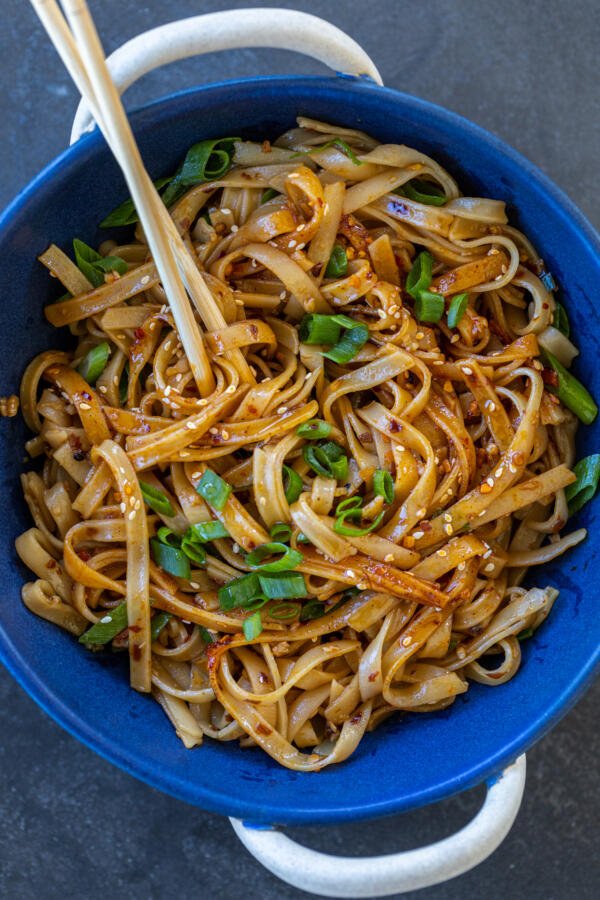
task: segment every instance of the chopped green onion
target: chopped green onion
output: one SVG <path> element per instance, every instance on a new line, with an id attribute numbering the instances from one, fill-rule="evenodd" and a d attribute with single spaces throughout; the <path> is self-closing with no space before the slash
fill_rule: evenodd
<path id="1" fill-rule="evenodd" d="M 336 533 L 346 536 L 364 536 L 375 530 L 380 524 L 385 513 L 382 510 L 373 521 L 367 526 L 361 528 L 357 528 L 346 524 L 345 519 L 354 517 L 354 510 L 344 512 L 336 518 L 333 528 Z"/>
<path id="2" fill-rule="evenodd" d="M 555 300 L 555 310 L 553 316 L 553 326 L 568 338 L 570 335 L 570 325 L 567 313 L 565 307 L 560 302 Z"/>
<path id="3" fill-rule="evenodd" d="M 299 532 L 296 539 L 296 542 L 302 544 L 311 544 L 310 540 L 303 532 Z"/>
<path id="4" fill-rule="evenodd" d="M 313 599 L 303 605 L 300 614 L 300 621 L 302 622 L 321 617 L 325 612 L 325 604 L 321 601 Z"/>
<path id="5" fill-rule="evenodd" d="M 110 256 L 104 257 L 92 248 L 79 239 L 73 239 L 73 246 L 76 265 L 94 287 L 98 287 L 105 283 L 105 274 L 112 271 L 116 271 L 120 274 L 125 274 L 128 269 L 127 263 L 119 257 Z"/>
<path id="6" fill-rule="evenodd" d="M 352 518 L 360 520 L 362 516 L 362 509 L 363 499 L 359 496 L 353 496 L 346 499 L 337 504 L 335 513 L 336 517 L 341 515 L 342 513 L 346 513 L 346 518 Z"/>
<path id="7" fill-rule="evenodd" d="M 311 344 L 325 344 L 332 345 L 336 343 L 339 339 L 341 331 L 341 325 L 336 322 L 336 316 L 319 314 L 310 314 L 304 316 L 299 326 L 299 338 L 302 343 Z M 349 320 L 352 324 L 351 328 L 355 324 L 353 320 Z"/>
<path id="8" fill-rule="evenodd" d="M 421 322 L 436 323 L 442 319 L 445 307 L 445 301 L 442 295 L 422 289 L 415 301 L 414 310 L 416 319 Z"/>
<path id="9" fill-rule="evenodd" d="M 234 150 L 234 142 L 240 139 L 231 137 L 207 140 L 194 144 L 188 151 L 182 164 L 163 194 L 163 201 L 166 206 L 170 206 L 182 196 L 188 188 L 201 183 L 222 178 L 231 167 Z"/>
<path id="10" fill-rule="evenodd" d="M 450 303 L 447 315 L 448 328 L 456 328 L 460 322 L 466 311 L 468 304 L 468 293 L 463 293 L 454 296 Z"/>
<path id="11" fill-rule="evenodd" d="M 256 611 L 244 620 L 243 625 L 243 633 L 246 640 L 251 641 L 260 635 L 263 629 L 262 621 L 260 612 Z"/>
<path id="12" fill-rule="evenodd" d="M 347 329 L 339 341 L 328 351 L 323 353 L 323 356 L 339 364 L 343 364 L 352 360 L 367 341 L 369 337 L 369 331 L 367 326 L 361 323 L 357 323 L 351 328 Z"/>
<path id="13" fill-rule="evenodd" d="M 125 226 L 134 224 L 138 222 L 139 218 L 132 199 L 129 198 L 113 210 L 100 224 L 100 228 L 105 228 Z M 154 181 L 154 185 L 157 190 L 160 190 L 164 187 L 172 180 L 172 176 L 167 176 Z"/>
<path id="14" fill-rule="evenodd" d="M 376 469 L 373 478 L 373 488 L 375 496 L 382 496 L 387 504 L 391 504 L 394 499 L 394 483 L 390 472 L 382 469 Z"/>
<path id="15" fill-rule="evenodd" d="M 262 599 L 263 595 L 258 576 L 254 571 L 231 581 L 219 588 L 218 593 L 219 606 L 223 610 L 230 610 L 240 607 L 245 607 L 254 600 L 258 599 Z"/>
<path id="16" fill-rule="evenodd" d="M 282 522 L 277 522 L 270 528 L 270 536 L 273 540 L 285 542 L 289 542 L 293 530 L 289 524 Z"/>
<path id="17" fill-rule="evenodd" d="M 262 193 L 261 198 L 261 202 L 260 200 L 261 205 L 276 197 L 280 195 L 280 193 L 274 189 L 268 188 Z"/>
<path id="18" fill-rule="evenodd" d="M 348 462 L 348 458 L 342 447 L 333 442 L 327 442 L 319 446 L 312 445 L 306 445 L 303 449 L 303 458 L 314 471 L 322 476 L 332 478 L 343 481 L 347 480 L 349 467 Z"/>
<path id="19" fill-rule="evenodd" d="M 194 542 L 207 543 L 218 539 L 225 538 L 230 536 L 224 525 L 219 520 L 211 520 L 191 525 L 188 531 L 192 533 Z"/>
<path id="20" fill-rule="evenodd" d="M 358 158 L 350 146 L 344 141 L 340 139 L 334 139 L 322 145 L 316 146 L 314 150 L 321 150 L 328 149 L 332 147 L 338 149 L 351 160 L 354 165 L 358 166 L 363 164 Z"/>
<path id="21" fill-rule="evenodd" d="M 206 552 L 203 546 L 195 540 L 188 532 L 183 538 L 181 542 L 181 549 L 188 558 L 190 560 L 199 566 L 206 566 Z"/>
<path id="22" fill-rule="evenodd" d="M 263 572 L 275 572 L 286 571 L 294 568 L 303 561 L 303 556 L 300 552 L 289 547 L 285 544 L 280 542 L 270 542 L 259 546 L 252 551 L 247 555 L 245 560 L 248 566 L 254 569 L 259 569 Z M 273 559 L 270 558 L 281 554 L 279 558 Z"/>
<path id="23" fill-rule="evenodd" d="M 303 488 L 303 484 L 301 476 L 292 468 L 286 465 L 283 465 L 283 481 L 286 500 L 289 504 L 294 503 L 298 498 L 302 492 Z"/>
<path id="24" fill-rule="evenodd" d="M 300 604 L 283 602 L 279 603 L 276 603 L 269 608 L 268 613 L 269 617 L 276 620 L 283 620 L 296 618 L 301 609 Z"/>
<path id="25" fill-rule="evenodd" d="M 181 537 L 172 530 L 166 526 L 160 526 L 157 531 L 156 536 L 160 542 L 170 546 L 179 547 L 181 544 Z"/>
<path id="26" fill-rule="evenodd" d="M 78 367 L 78 372 L 89 384 L 93 386 L 106 367 L 110 354 L 110 347 L 107 341 L 103 341 L 91 349 L 86 355 Z"/>
<path id="27" fill-rule="evenodd" d="M 577 415 L 580 420 L 586 424 L 591 424 L 597 416 L 598 408 L 593 398 L 587 390 L 558 360 L 550 351 L 544 350 L 542 354 L 547 360 L 558 376 L 558 397 L 564 405 Z"/>
<path id="28" fill-rule="evenodd" d="M 189 580 L 191 576 L 190 561 L 183 551 L 179 548 L 152 538 L 150 542 L 151 555 L 155 563 L 166 572 L 175 576 Z"/>
<path id="29" fill-rule="evenodd" d="M 126 402 L 128 393 L 129 377 L 129 365 L 127 360 L 122 371 L 121 376 L 119 382 L 119 400 L 122 406 Z"/>
<path id="30" fill-rule="evenodd" d="M 307 439 L 316 440 L 328 437 L 331 433 L 332 427 L 330 424 L 320 419 L 311 419 L 297 427 L 296 434 L 299 436 Z"/>
<path id="31" fill-rule="evenodd" d="M 431 283 L 433 264 L 433 257 L 426 250 L 418 254 L 406 279 L 406 291 L 416 300 L 421 292 L 428 289 Z"/>
<path id="32" fill-rule="evenodd" d="M 197 493 L 201 495 L 214 509 L 221 510 L 225 507 L 228 498 L 232 490 L 231 486 L 218 475 L 210 469 L 206 469 L 196 488 Z"/>
<path id="33" fill-rule="evenodd" d="M 325 278 L 340 278 L 346 276 L 348 271 L 348 257 L 345 249 L 341 244 L 336 244 L 333 248 L 325 272 Z"/>
<path id="34" fill-rule="evenodd" d="M 262 571 L 258 576 L 263 595 L 269 599 L 297 599 L 306 597 L 308 592 L 303 574 L 296 572 L 286 572 L 262 574 Z"/>
<path id="35" fill-rule="evenodd" d="M 565 488 L 565 494 L 568 504 L 570 515 L 576 514 L 596 493 L 600 479 L 600 454 L 593 454 L 577 462 L 573 468 L 573 472 L 577 480 Z"/>
<path id="36" fill-rule="evenodd" d="M 408 198 L 426 205 L 442 206 L 446 203 L 447 199 L 442 190 L 436 184 L 419 179 L 412 179 L 402 186 L 402 190 L 405 196 Z"/>
<path id="37" fill-rule="evenodd" d="M 522 641 L 528 639 L 532 637 L 534 633 L 534 628 L 529 627 L 524 629 L 517 634 L 517 640 Z"/>
<path id="38" fill-rule="evenodd" d="M 127 611 L 127 605 L 125 600 L 111 610 L 107 610 L 101 618 L 90 628 L 79 637 L 79 642 L 89 645 L 102 645 L 111 641 L 128 626 Z"/>
<path id="39" fill-rule="evenodd" d="M 171 614 L 166 612 L 160 611 L 153 616 L 151 620 L 151 640 L 152 642 L 156 641 L 161 631 L 171 618 Z"/>
<path id="40" fill-rule="evenodd" d="M 150 508 L 161 515 L 172 517 L 175 515 L 175 511 L 166 495 L 152 485 L 141 481 L 139 483 L 142 495 L 145 502 Z"/>
<path id="41" fill-rule="evenodd" d="M 211 633 L 203 626 L 198 626 L 201 639 L 204 643 L 209 644 L 214 643 L 215 639 Z"/>

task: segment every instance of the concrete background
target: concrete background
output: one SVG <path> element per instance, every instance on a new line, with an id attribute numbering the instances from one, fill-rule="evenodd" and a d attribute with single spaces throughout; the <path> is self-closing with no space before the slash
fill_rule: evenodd
<path id="1" fill-rule="evenodd" d="M 309 896 L 275 880 L 246 854 L 223 819 L 157 793 L 98 758 L 51 722 L 2 670 L 0 680 L 0 896 L 11 900 L 95 898 L 232 898 L 292 900 Z M 495 3 L 460 0 L 304 2 L 262 3 L 299 9 L 327 17 L 358 40 L 373 57 L 387 85 L 419 95 L 461 113 L 504 138 L 531 159 L 568 192 L 598 228 L 600 224 L 596 185 L 600 140 L 600 103 L 597 50 L 600 43 L 600 8 L 595 0 L 499 0 Z M 512 833 L 491 859 L 457 881 L 406 896 L 420 900 L 462 900 L 466 898 L 548 900 L 591 900 L 600 894 L 600 866 L 597 853 L 600 792 L 598 714 L 600 683 L 596 685 L 569 716 L 529 754 L 529 773 L 524 804 Z M 24 0 L 1 0 L 0 59 L 2 135 L 0 146 L 0 206 L 4 204 L 46 163 L 66 145 L 76 101 L 69 79 Z M 388 852 L 438 839 L 461 827 L 477 809 L 484 792 L 476 790 L 439 805 L 378 822 L 334 828 L 302 828 L 293 832 L 298 839 L 326 851 L 361 855 Z M 127 95 L 131 106 L 188 85 L 243 75 L 279 73 L 318 73 L 325 69 L 295 54 L 269 51 L 245 51 L 189 61 L 148 76 Z M 223 3 L 204 0 L 94 0 L 91 5 L 108 52 L 138 32 L 178 17 L 247 4 L 233 0 Z"/>

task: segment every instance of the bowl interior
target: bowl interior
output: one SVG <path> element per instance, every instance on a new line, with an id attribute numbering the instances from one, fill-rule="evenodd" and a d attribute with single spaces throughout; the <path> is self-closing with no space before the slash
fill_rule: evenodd
<path id="1" fill-rule="evenodd" d="M 200 806 L 260 823 L 320 823 L 392 813 L 438 799 L 490 777 L 549 728 L 585 688 L 598 657 L 600 622 L 596 608 L 598 536 L 595 530 L 596 504 L 581 512 L 578 523 L 590 528 L 589 540 L 533 578 L 540 585 L 552 584 L 560 588 L 560 597 L 537 637 L 524 643 L 522 669 L 510 683 L 492 689 L 475 684 L 449 710 L 426 716 L 397 717 L 366 737 L 348 763 L 305 776 L 280 768 L 260 751 L 209 741 L 200 749 L 186 752 L 156 703 L 129 690 L 124 663 L 113 656 L 87 654 L 69 635 L 30 614 L 20 602 L 20 588 L 27 575 L 12 549 L 15 535 L 31 525 L 19 485 L 26 431 L 20 417 L 2 421 L 2 478 L 6 512 L 0 524 L 0 574 L 5 591 L 0 613 L 0 650 L 9 669 L 42 706 L 64 726 L 103 755 L 153 785 Z M 234 134 L 261 139 L 276 136 L 302 114 L 365 130 L 384 142 L 406 143 L 434 156 L 457 178 L 464 192 L 506 200 L 511 221 L 527 233 L 559 282 L 581 355 L 574 369 L 595 395 L 600 398 L 600 333 L 594 297 L 600 278 L 600 247 L 589 226 L 572 205 L 535 168 L 496 139 L 457 116 L 425 103 L 367 83 L 339 78 L 278 78 L 248 80 L 189 91 L 136 112 L 133 119 L 144 158 L 152 176 L 172 172 L 191 143 L 206 137 Z M 104 215 L 126 196 L 125 184 L 98 134 L 87 137 L 58 159 L 22 193 L 0 221 L 3 307 L 0 345 L 3 361 L 1 393 L 16 392 L 25 363 L 41 350 L 67 344 L 69 338 L 49 326 L 41 313 L 45 302 L 59 292 L 35 257 L 52 241 L 67 249 L 75 235 L 93 245 L 107 235 L 96 227 Z M 584 455 L 600 445 L 598 424 L 580 431 L 579 454 Z"/>

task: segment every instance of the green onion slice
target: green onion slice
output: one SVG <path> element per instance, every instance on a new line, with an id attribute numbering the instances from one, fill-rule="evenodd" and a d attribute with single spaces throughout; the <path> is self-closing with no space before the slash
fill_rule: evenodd
<path id="1" fill-rule="evenodd" d="M 161 491 L 150 484 L 140 481 L 139 483 L 142 495 L 145 502 L 150 508 L 159 514 L 169 517 L 173 517 L 175 512 L 167 496 Z"/>
<path id="2" fill-rule="evenodd" d="M 363 499 L 359 496 L 354 496 L 345 499 L 339 503 L 336 508 L 336 517 L 341 515 L 342 513 L 346 513 L 346 518 L 351 518 L 360 520 L 362 516 L 362 509 Z"/>
<path id="3" fill-rule="evenodd" d="M 555 310 L 553 316 L 553 326 L 568 338 L 570 335 L 570 322 L 565 307 L 560 302 L 555 300 Z"/>
<path id="4" fill-rule="evenodd" d="M 92 248 L 79 239 L 73 239 L 73 246 L 76 265 L 94 287 L 98 287 L 105 283 L 105 274 L 114 270 L 122 275 L 128 271 L 128 264 L 120 257 L 108 256 L 104 257 Z"/>
<path id="5" fill-rule="evenodd" d="M 428 289 L 431 283 L 433 264 L 433 257 L 426 250 L 418 254 L 407 277 L 406 284 L 406 290 L 416 300 L 421 292 Z"/>
<path id="6" fill-rule="evenodd" d="M 128 626 L 127 611 L 127 605 L 125 600 L 111 610 L 106 611 L 100 620 L 79 637 L 79 642 L 88 645 L 103 645 L 111 641 Z"/>
<path id="7" fill-rule="evenodd" d="M 587 390 L 558 360 L 550 351 L 544 350 L 542 354 L 547 360 L 552 368 L 558 374 L 558 397 L 564 405 L 577 415 L 580 420 L 586 424 L 591 424 L 597 416 L 598 408 L 592 396 Z"/>
<path id="8" fill-rule="evenodd" d="M 359 528 L 346 524 L 345 519 L 354 517 L 354 511 L 350 510 L 344 512 L 336 518 L 333 528 L 336 533 L 346 536 L 363 536 L 368 534 L 375 530 L 380 524 L 385 513 L 382 510 L 375 519 L 367 526 Z"/>
<path id="9" fill-rule="evenodd" d="M 274 189 L 269 188 L 262 192 L 261 198 L 261 202 L 260 200 L 261 205 L 276 197 L 280 195 L 280 193 Z"/>
<path id="10" fill-rule="evenodd" d="M 325 604 L 321 601 L 315 600 L 313 599 L 302 605 L 302 608 L 300 614 L 300 621 L 302 622 L 321 617 L 326 612 Z"/>
<path id="11" fill-rule="evenodd" d="M 268 613 L 269 617 L 276 620 L 284 620 L 296 618 L 301 610 L 301 604 L 285 602 L 276 603 L 268 609 Z"/>
<path id="12" fill-rule="evenodd" d="M 153 537 L 150 541 L 151 554 L 155 563 L 166 572 L 175 576 L 189 580 L 191 576 L 190 561 L 182 549 L 163 542 Z"/>
<path id="13" fill-rule="evenodd" d="M 303 458 L 312 469 L 317 473 L 325 477 L 334 478 L 343 481 L 347 480 L 349 468 L 348 458 L 342 447 L 334 442 L 329 441 L 318 446 L 312 445 L 306 445 L 303 449 Z"/>
<path id="14" fill-rule="evenodd" d="M 277 522 L 270 528 L 270 536 L 274 541 L 289 542 L 292 533 L 292 529 L 290 525 L 284 522 Z"/>
<path id="15" fill-rule="evenodd" d="M 286 465 L 283 465 L 283 481 L 286 500 L 289 504 L 294 503 L 298 498 L 302 492 L 303 488 L 303 484 L 301 476 L 292 468 Z"/>
<path id="16" fill-rule="evenodd" d="M 565 488 L 565 495 L 568 503 L 569 513 L 572 515 L 579 511 L 585 504 L 593 498 L 597 490 L 600 479 L 600 454 L 594 454 L 579 460 L 573 468 L 573 472 L 576 476 L 576 481 Z"/>
<path id="17" fill-rule="evenodd" d="M 332 428 L 330 424 L 320 419 L 311 419 L 297 427 L 296 434 L 301 437 L 312 440 L 324 439 L 330 435 Z"/>
<path id="18" fill-rule="evenodd" d="M 445 301 L 442 295 L 422 289 L 415 301 L 414 310 L 416 319 L 421 322 L 436 323 L 441 320 L 445 309 Z"/>
<path id="19" fill-rule="evenodd" d="M 201 639 L 205 644 L 209 644 L 214 643 L 215 639 L 209 630 L 202 626 L 198 626 Z"/>
<path id="20" fill-rule="evenodd" d="M 129 198 L 109 213 L 100 224 L 100 228 L 120 227 L 134 224 L 138 222 L 139 218 L 132 199 Z M 172 180 L 172 176 L 167 176 L 154 181 L 154 185 L 157 190 L 161 190 Z"/>
<path id="21" fill-rule="evenodd" d="M 382 469 L 376 469 L 373 478 L 373 488 L 375 496 L 382 496 L 387 504 L 391 504 L 394 499 L 394 483 L 390 472 Z"/>
<path id="22" fill-rule="evenodd" d="M 447 199 L 441 188 L 430 182 L 419 179 L 412 179 L 401 188 L 406 197 L 422 204 L 436 206 L 442 206 L 446 203 Z"/>
<path id="23" fill-rule="evenodd" d="M 355 323 L 352 327 L 347 329 L 339 341 L 328 351 L 323 353 L 323 356 L 339 364 L 344 364 L 352 360 L 367 341 L 369 337 L 369 331 L 367 325 L 360 323 Z"/>
<path id="24" fill-rule="evenodd" d="M 348 143 L 340 139 L 335 139 L 313 148 L 315 150 L 321 150 L 328 149 L 332 147 L 339 150 L 351 160 L 354 165 L 358 166 L 364 164 L 358 158 Z"/>
<path id="25" fill-rule="evenodd" d="M 160 526 L 157 531 L 156 536 L 160 542 L 170 546 L 179 547 L 181 544 L 181 537 L 172 530 L 166 526 Z"/>
<path id="26" fill-rule="evenodd" d="M 337 316 L 318 314 L 309 314 L 304 316 L 299 325 L 299 338 L 302 343 L 311 344 L 323 344 L 334 345 L 339 339 L 342 326 L 336 321 Z M 346 317 L 351 323 L 352 328 L 356 323 L 348 317 Z"/>
<path id="27" fill-rule="evenodd" d="M 261 615 L 260 611 L 256 611 L 246 618 L 243 623 L 243 633 L 246 640 L 251 641 L 260 635 L 263 629 Z"/>
<path id="28" fill-rule="evenodd" d="M 246 557 L 245 561 L 252 569 L 259 569 L 263 572 L 277 572 L 286 571 L 294 568 L 303 561 L 303 556 L 300 552 L 289 547 L 285 544 L 280 542 L 270 542 L 259 546 L 249 553 Z M 275 556 L 279 558 L 274 559 L 270 559 Z"/>
<path id="29" fill-rule="evenodd" d="M 170 613 L 160 611 L 153 616 L 151 620 L 151 641 L 154 642 L 158 637 L 164 627 L 172 617 Z"/>
<path id="30" fill-rule="evenodd" d="M 185 534 L 181 542 L 181 549 L 188 559 L 197 565 L 202 567 L 206 565 L 206 552 L 203 546 L 188 533 Z"/>
<path id="31" fill-rule="evenodd" d="M 202 141 L 193 145 L 188 151 L 182 164 L 163 194 L 163 201 L 166 206 L 170 206 L 178 200 L 190 187 L 205 182 L 222 178 L 231 167 L 234 150 L 234 142 L 240 138 L 229 137 Z"/>
<path id="32" fill-rule="evenodd" d="M 231 486 L 212 470 L 207 469 L 203 474 L 196 488 L 197 493 L 205 499 L 214 509 L 221 510 L 223 509 L 232 490 Z"/>
<path id="33" fill-rule="evenodd" d="M 468 293 L 462 293 L 453 297 L 450 303 L 447 316 L 448 328 L 456 328 L 460 322 L 468 306 Z"/>
<path id="34" fill-rule="evenodd" d="M 259 575 L 259 581 L 263 595 L 269 599 L 298 599 L 306 597 L 308 592 L 303 574 L 296 572 L 283 572 L 262 574 L 262 571 Z"/>
<path id="35" fill-rule="evenodd" d="M 325 278 L 338 278 L 345 277 L 348 272 L 348 257 L 345 249 L 341 244 L 336 244 L 333 249 L 326 268 L 325 273 Z"/>
<path id="36" fill-rule="evenodd" d="M 258 576 L 255 572 L 234 579 L 218 589 L 218 597 L 220 608 L 227 611 L 232 609 L 246 606 L 256 599 L 262 599 L 263 595 Z"/>
<path id="37" fill-rule="evenodd" d="M 230 536 L 224 525 L 219 520 L 211 520 L 191 525 L 188 531 L 190 538 L 196 542 L 202 543 L 206 543 L 223 538 L 227 538 Z"/>
<path id="38" fill-rule="evenodd" d="M 534 628 L 529 627 L 524 629 L 517 634 L 517 640 L 522 641 L 528 639 L 532 637 L 534 633 Z"/>
<path id="39" fill-rule="evenodd" d="M 93 386 L 106 367 L 110 354 L 110 347 L 107 341 L 103 341 L 90 350 L 78 366 L 78 372 L 89 384 Z"/>

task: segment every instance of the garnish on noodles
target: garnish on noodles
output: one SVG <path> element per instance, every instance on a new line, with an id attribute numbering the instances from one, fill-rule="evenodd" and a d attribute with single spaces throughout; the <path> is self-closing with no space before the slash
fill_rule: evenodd
<path id="1" fill-rule="evenodd" d="M 584 529 L 568 530 L 568 518 L 594 496 L 600 476 L 598 454 L 574 464 L 577 419 L 589 424 L 597 414 L 596 402 L 569 369 L 578 352 L 571 338 L 567 310 L 553 298 L 557 285 L 527 238 L 508 223 L 503 202 L 462 195 L 454 179 L 432 159 L 406 145 L 380 144 L 364 133 L 303 119 L 271 145 L 227 138 L 194 144 L 176 174 L 158 182 L 164 200 L 227 324 L 205 335 L 212 383 L 197 385 L 189 366 L 131 201 L 125 201 L 101 223 L 114 229 L 96 250 L 76 238 L 72 256 L 52 244 L 39 259 L 62 285 L 62 296 L 44 309 L 48 322 L 73 333 L 72 351 L 45 351 L 28 364 L 19 403 L 33 435 L 26 450 L 38 464 L 21 479 L 35 525 L 16 540 L 17 552 L 35 576 L 22 590 L 27 608 L 79 637 L 83 653 L 111 647 L 129 654 L 131 687 L 154 695 L 187 748 L 210 738 L 259 746 L 284 766 L 305 772 L 347 759 L 368 731 L 397 711 L 430 712 L 446 708 L 475 681 L 490 686 L 506 683 L 519 669 L 522 643 L 543 623 L 558 593 L 553 587 L 523 587 L 527 570 L 555 558 L 584 539 Z"/>

